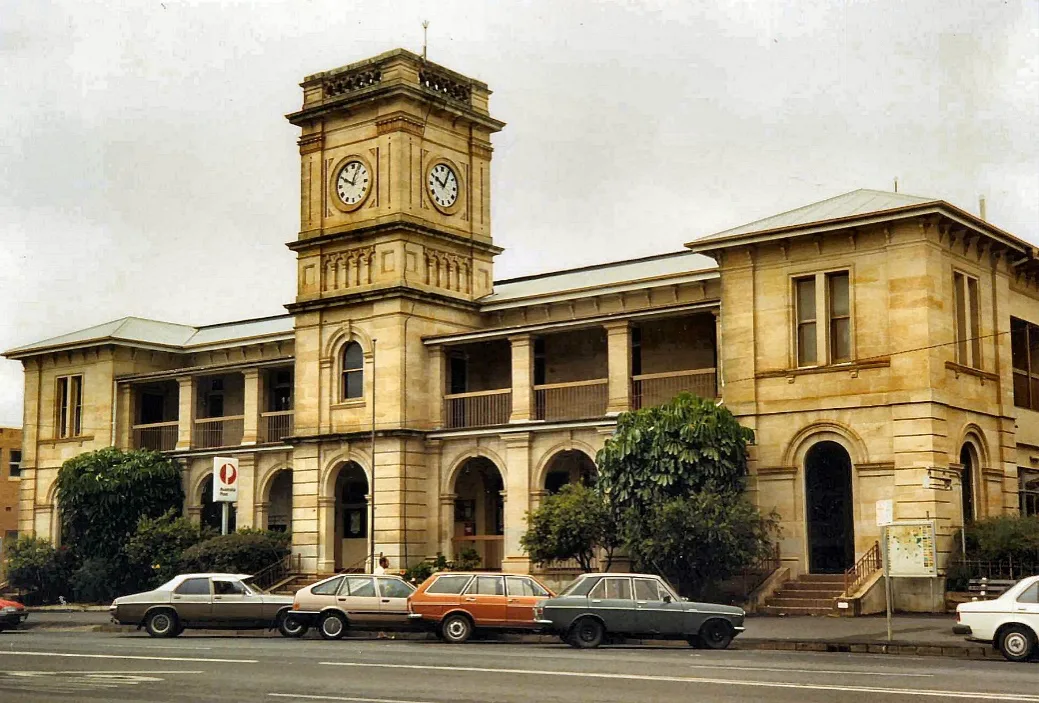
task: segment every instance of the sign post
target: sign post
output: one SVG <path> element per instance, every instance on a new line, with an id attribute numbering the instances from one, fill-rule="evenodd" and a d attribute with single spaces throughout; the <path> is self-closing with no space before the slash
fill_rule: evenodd
<path id="1" fill-rule="evenodd" d="M 888 629 L 888 641 L 892 639 L 891 617 L 892 599 L 890 580 L 891 576 L 904 577 L 937 577 L 936 530 L 935 521 L 929 519 L 893 522 L 885 526 L 882 533 L 883 545 L 882 552 L 886 589 Z"/>
<path id="2" fill-rule="evenodd" d="M 230 504 L 237 501 L 238 494 L 239 463 L 237 458 L 231 457 L 213 457 L 213 502 L 222 502 L 221 534 L 225 536 L 228 532 Z"/>
<path id="3" fill-rule="evenodd" d="M 881 534 L 882 546 L 881 555 L 885 588 L 886 621 L 887 629 L 887 641 L 892 641 L 892 598 L 889 569 L 888 542 L 887 531 L 889 526 L 893 521 L 893 500 L 877 500 L 876 505 L 876 515 L 877 523 L 881 528 Z"/>

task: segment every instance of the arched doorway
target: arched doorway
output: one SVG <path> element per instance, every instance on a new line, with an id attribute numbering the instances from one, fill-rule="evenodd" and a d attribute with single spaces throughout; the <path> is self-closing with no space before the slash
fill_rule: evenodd
<path id="1" fill-rule="evenodd" d="M 274 477 L 269 486 L 266 527 L 269 531 L 291 532 L 292 518 L 293 473 L 291 469 L 285 469 L 278 472 Z"/>
<path id="2" fill-rule="evenodd" d="M 335 563 L 335 571 L 343 571 L 364 572 L 369 551 L 369 484 L 367 476 L 362 467 L 355 462 L 347 462 L 339 468 L 335 483 L 334 529 Z"/>
<path id="3" fill-rule="evenodd" d="M 960 462 L 962 466 L 961 481 L 961 509 L 962 525 L 972 524 L 976 516 L 975 497 L 975 476 L 979 464 L 976 451 L 972 444 L 966 443 L 961 447 Z"/>
<path id="4" fill-rule="evenodd" d="M 454 484 L 455 501 L 453 543 L 453 550 L 456 560 L 467 550 L 474 550 L 480 558 L 480 569 L 497 570 L 501 568 L 504 543 L 504 515 L 503 478 L 494 463 L 483 457 L 475 457 L 466 461 L 458 471 Z"/>
<path id="5" fill-rule="evenodd" d="M 213 477 L 211 473 L 203 482 L 200 487 L 201 494 L 200 499 L 201 506 L 200 521 L 202 526 L 213 528 L 218 534 L 222 527 L 222 503 L 213 501 Z M 228 526 L 228 533 L 234 532 L 236 528 L 236 503 L 230 503 Z"/>
<path id="6" fill-rule="evenodd" d="M 567 450 L 556 453 L 550 460 L 545 470 L 544 489 L 549 494 L 557 493 L 564 485 L 571 483 L 581 483 L 588 487 L 594 485 L 597 475 L 597 468 L 593 461 L 583 452 L 579 450 Z"/>
<path id="7" fill-rule="evenodd" d="M 809 573 L 839 573 L 854 565 L 855 553 L 851 460 L 849 454 L 839 443 L 824 440 L 814 445 L 808 450 L 805 460 L 805 484 L 809 569 Z"/>

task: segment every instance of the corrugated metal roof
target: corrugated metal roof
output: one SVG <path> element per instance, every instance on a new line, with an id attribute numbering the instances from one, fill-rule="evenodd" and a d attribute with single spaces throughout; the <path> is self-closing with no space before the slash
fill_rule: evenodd
<path id="1" fill-rule="evenodd" d="M 694 240 L 690 245 L 696 247 L 717 240 L 722 240 L 750 234 L 805 225 L 823 221 L 852 217 L 882 212 L 929 203 L 940 203 L 940 200 L 890 192 L 865 189 L 860 189 L 788 211 Z"/>
<path id="2" fill-rule="evenodd" d="M 294 319 L 290 314 L 276 317 L 262 319 L 233 322 L 199 328 L 195 334 L 184 345 L 189 348 L 224 343 L 236 340 L 290 334 L 294 332 Z"/>
<path id="3" fill-rule="evenodd" d="M 492 305 L 532 297 L 634 283 L 649 279 L 707 272 L 718 269 L 715 260 L 703 255 L 690 252 L 676 252 L 663 255 L 548 273 L 501 281 L 494 284 L 494 292 L 479 301 L 481 305 Z"/>

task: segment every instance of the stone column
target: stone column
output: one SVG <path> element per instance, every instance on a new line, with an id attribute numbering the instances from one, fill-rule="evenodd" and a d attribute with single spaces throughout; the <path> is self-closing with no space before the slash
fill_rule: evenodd
<path id="1" fill-rule="evenodd" d="M 191 448 L 195 416 L 195 383 L 193 377 L 178 378 L 179 401 L 179 418 L 177 450 L 185 450 Z"/>
<path id="2" fill-rule="evenodd" d="M 318 544 L 317 565 L 316 569 L 318 574 L 334 573 L 335 569 L 336 541 L 336 520 L 335 507 L 336 501 L 335 496 L 320 496 L 317 500 L 318 521 L 321 528 L 321 538 Z"/>
<path id="3" fill-rule="evenodd" d="M 507 435 L 505 439 L 506 486 L 504 511 L 505 515 L 505 533 L 503 563 L 502 567 L 503 571 L 519 573 L 530 573 L 530 560 L 520 545 L 520 537 L 525 533 L 527 525 L 526 514 L 530 506 L 530 459 L 531 433 L 520 433 L 515 435 Z"/>
<path id="4" fill-rule="evenodd" d="M 187 515 L 190 522 L 197 526 L 201 524 L 201 519 L 202 505 L 189 505 L 187 508 Z"/>
<path id="5" fill-rule="evenodd" d="M 122 449 L 130 449 L 134 442 L 133 427 L 134 422 L 133 403 L 133 387 L 128 383 L 123 383 L 118 386 L 116 418 L 116 428 L 115 447 Z"/>
<path id="6" fill-rule="evenodd" d="M 259 437 L 260 388 L 260 369 L 247 369 L 243 371 L 244 385 L 243 412 L 244 418 L 241 445 L 256 445 Z"/>
<path id="7" fill-rule="evenodd" d="M 511 423 L 526 422 L 535 419 L 533 404 L 534 397 L 533 384 L 533 340 L 529 334 L 510 337 L 511 351 L 512 384 L 511 395 L 511 412 L 509 420 Z"/>
<path id="8" fill-rule="evenodd" d="M 262 502 L 257 502 L 254 504 L 253 515 L 253 527 L 257 529 L 268 529 L 268 522 L 270 503 L 266 501 Z"/>
<path id="9" fill-rule="evenodd" d="M 293 469 L 293 492 L 292 501 L 293 519 L 292 546 L 293 552 L 301 557 L 303 571 L 307 573 L 319 573 L 319 532 L 323 524 L 320 513 L 318 496 L 321 489 L 319 485 L 320 467 L 318 446 L 314 444 L 301 444 L 293 447 L 292 465 Z"/>
<path id="10" fill-rule="evenodd" d="M 609 322 L 604 325 L 607 333 L 608 375 L 608 401 L 606 411 L 606 415 L 616 415 L 631 409 L 631 334 L 629 321 Z"/>
<path id="11" fill-rule="evenodd" d="M 443 347 L 438 345 L 429 348 L 429 380 L 430 384 L 429 395 L 429 407 L 430 427 L 437 429 L 444 427 L 444 396 L 447 390 L 447 366 Z"/>
<path id="12" fill-rule="evenodd" d="M 720 314 L 720 309 L 712 310 L 715 323 L 715 336 L 716 382 L 716 397 L 722 398 L 724 385 L 722 343 L 722 328 Z"/>
<path id="13" fill-rule="evenodd" d="M 438 551 L 442 553 L 448 561 L 454 559 L 454 511 L 457 494 L 453 493 L 445 493 L 440 496 L 439 545 Z"/>
<path id="14" fill-rule="evenodd" d="M 238 499 L 235 504 L 236 516 L 236 529 L 258 527 L 255 519 L 256 457 L 252 455 L 239 455 L 239 481 Z"/>

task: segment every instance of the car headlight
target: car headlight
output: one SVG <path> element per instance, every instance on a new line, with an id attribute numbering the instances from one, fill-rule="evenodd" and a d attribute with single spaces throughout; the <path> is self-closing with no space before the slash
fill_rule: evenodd
<path id="1" fill-rule="evenodd" d="M 17 612 L 17 608 L 13 606 L 6 606 L 1 609 L 0 608 L 0 613 L 4 613 L 5 614 Z"/>

